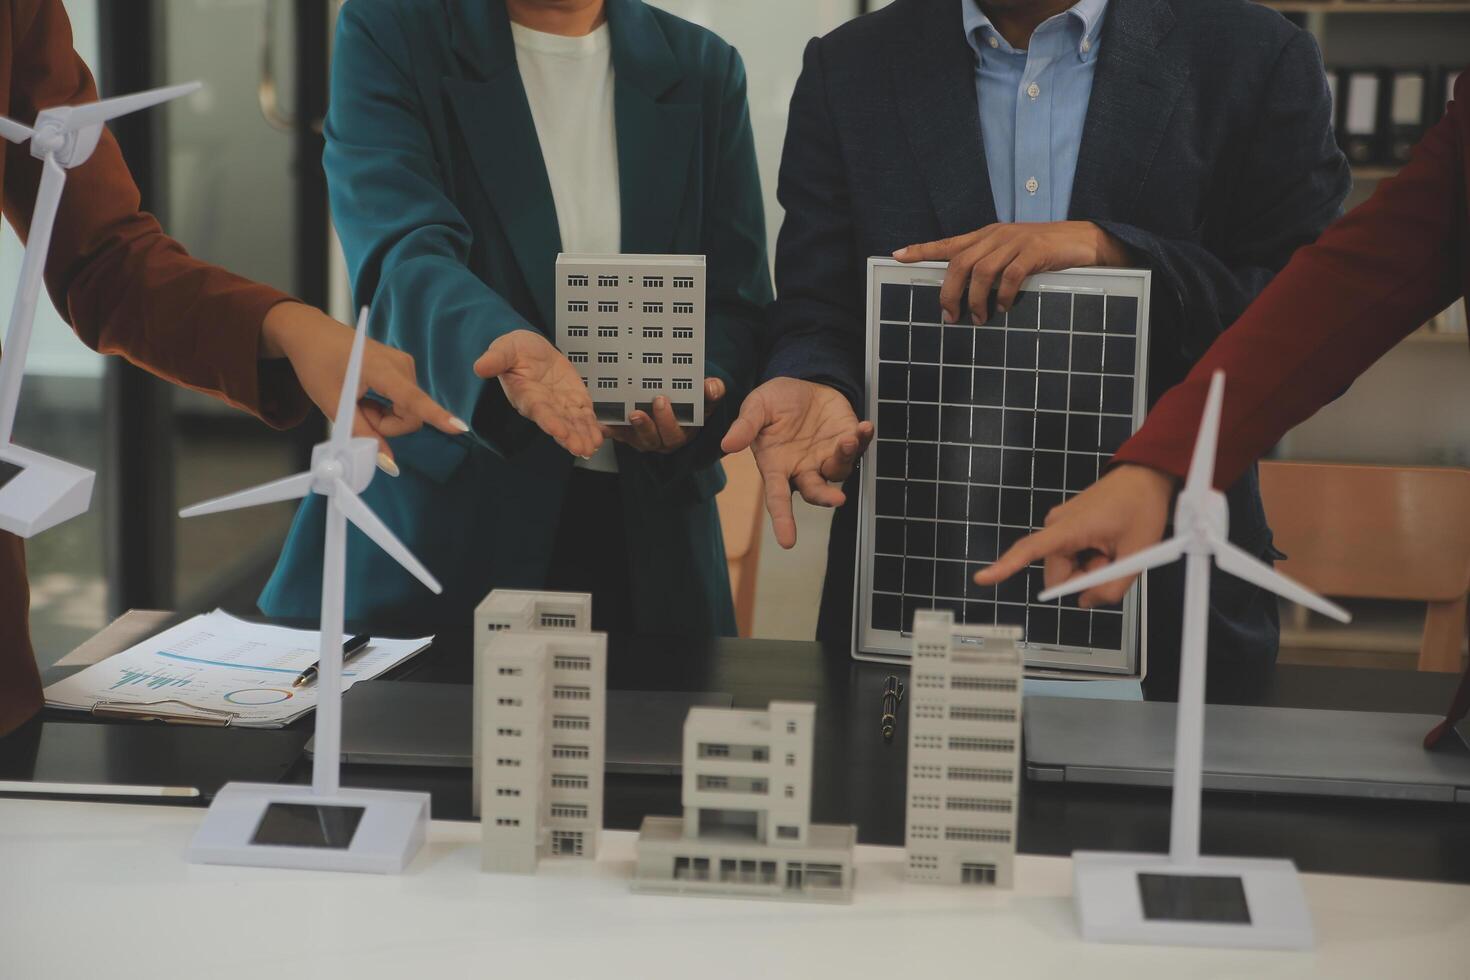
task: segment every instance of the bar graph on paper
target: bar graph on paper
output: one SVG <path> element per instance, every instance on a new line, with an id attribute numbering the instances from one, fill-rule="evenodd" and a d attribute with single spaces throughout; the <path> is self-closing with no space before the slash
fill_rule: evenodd
<path id="1" fill-rule="evenodd" d="M 192 682 L 192 677 L 175 676 L 159 670 L 140 670 L 124 668 L 119 678 L 108 690 L 115 690 L 140 685 L 152 690 L 188 687 Z"/>

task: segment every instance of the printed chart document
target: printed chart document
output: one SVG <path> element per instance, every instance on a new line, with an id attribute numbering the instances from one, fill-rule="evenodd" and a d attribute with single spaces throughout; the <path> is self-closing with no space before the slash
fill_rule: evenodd
<path id="1" fill-rule="evenodd" d="M 193 618 L 48 687 L 45 693 L 48 706 L 171 721 L 264 728 L 283 727 L 316 707 L 317 685 L 291 686 L 300 672 L 318 660 L 318 632 L 249 623 L 218 610 Z M 344 689 L 359 680 L 375 678 L 427 648 L 433 637 L 413 639 L 371 639 L 366 649 L 343 666 Z"/>

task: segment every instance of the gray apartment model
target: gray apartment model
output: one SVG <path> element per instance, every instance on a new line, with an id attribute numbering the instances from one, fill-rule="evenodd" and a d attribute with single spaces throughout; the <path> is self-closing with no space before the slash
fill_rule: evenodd
<path id="1" fill-rule="evenodd" d="M 623 423 L 634 409 L 650 412 L 654 398 L 666 396 L 679 423 L 698 427 L 704 422 L 705 304 L 705 257 L 689 255 L 589 254 L 559 254 L 556 265 L 556 345 L 570 360 L 588 386 L 599 422 Z"/>
<path id="2" fill-rule="evenodd" d="M 907 877 L 913 881 L 1012 887 L 1018 800 L 1023 663 L 1016 645 L 1022 634 L 1020 628 L 956 625 L 950 610 L 919 610 L 913 620 L 913 655 L 909 691 L 909 742 L 906 833 Z"/>
<path id="3" fill-rule="evenodd" d="M 633 889 L 637 891 L 843 902 L 850 902 L 854 883 L 853 853 L 857 827 L 814 824 L 810 821 L 815 707 L 810 703 L 772 702 L 766 711 L 692 708 L 685 722 L 682 789 L 683 817 L 646 816 L 640 829 Z"/>
<path id="4" fill-rule="evenodd" d="M 591 597 L 587 595 L 496 590 L 476 609 L 474 761 L 485 871 L 531 873 L 544 856 L 595 857 L 602 821 L 606 684 L 606 635 L 590 631 Z"/>

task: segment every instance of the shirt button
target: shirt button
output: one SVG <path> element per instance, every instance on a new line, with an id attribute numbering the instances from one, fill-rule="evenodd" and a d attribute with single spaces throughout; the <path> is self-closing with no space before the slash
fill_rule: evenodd
<path id="1" fill-rule="evenodd" d="M 1037 83 L 1033 82 L 1027 87 L 1026 91 L 1028 95 L 1032 100 L 1036 100 L 1039 96 L 1041 90 Z"/>
<path id="2" fill-rule="evenodd" d="M 992 34 L 988 39 L 989 46 L 993 48 L 998 48 L 999 43 L 997 38 Z"/>
<path id="3" fill-rule="evenodd" d="M 1029 194 L 1034 195 L 1036 194 L 1039 188 L 1039 182 L 1035 177 L 1031 177 L 1025 182 L 1025 187 Z"/>

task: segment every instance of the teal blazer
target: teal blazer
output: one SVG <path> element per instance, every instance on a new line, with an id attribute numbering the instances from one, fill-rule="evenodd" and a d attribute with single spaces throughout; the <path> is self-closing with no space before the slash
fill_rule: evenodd
<path id="1" fill-rule="evenodd" d="M 348 531 L 346 616 L 432 626 L 470 618 L 474 607 L 493 587 L 539 588 L 545 580 L 572 458 L 509 407 L 498 382 L 476 378 L 471 365 L 498 336 L 527 327 L 554 335 L 554 263 L 561 246 L 551 190 L 516 61 L 506 9 L 500 0 L 354 0 L 342 8 L 336 36 L 324 166 L 356 304 L 372 304 L 372 336 L 413 356 L 422 388 L 472 426 L 471 434 L 452 438 L 428 427 L 391 443 L 403 475 L 395 479 L 379 473 L 363 498 L 446 586 L 436 598 L 358 532 Z M 734 635 L 735 625 L 721 530 L 713 497 L 725 485 L 718 446 L 756 372 L 765 307 L 771 298 L 762 204 L 741 58 L 717 36 L 637 0 L 607 0 L 614 72 L 623 251 L 637 253 L 690 253 L 707 255 L 707 375 L 723 378 L 729 392 L 697 438 L 676 454 L 661 457 L 617 447 L 636 627 L 639 632 Z M 315 616 L 319 612 L 324 500 L 315 494 L 303 502 L 259 607 L 271 616 Z"/>

